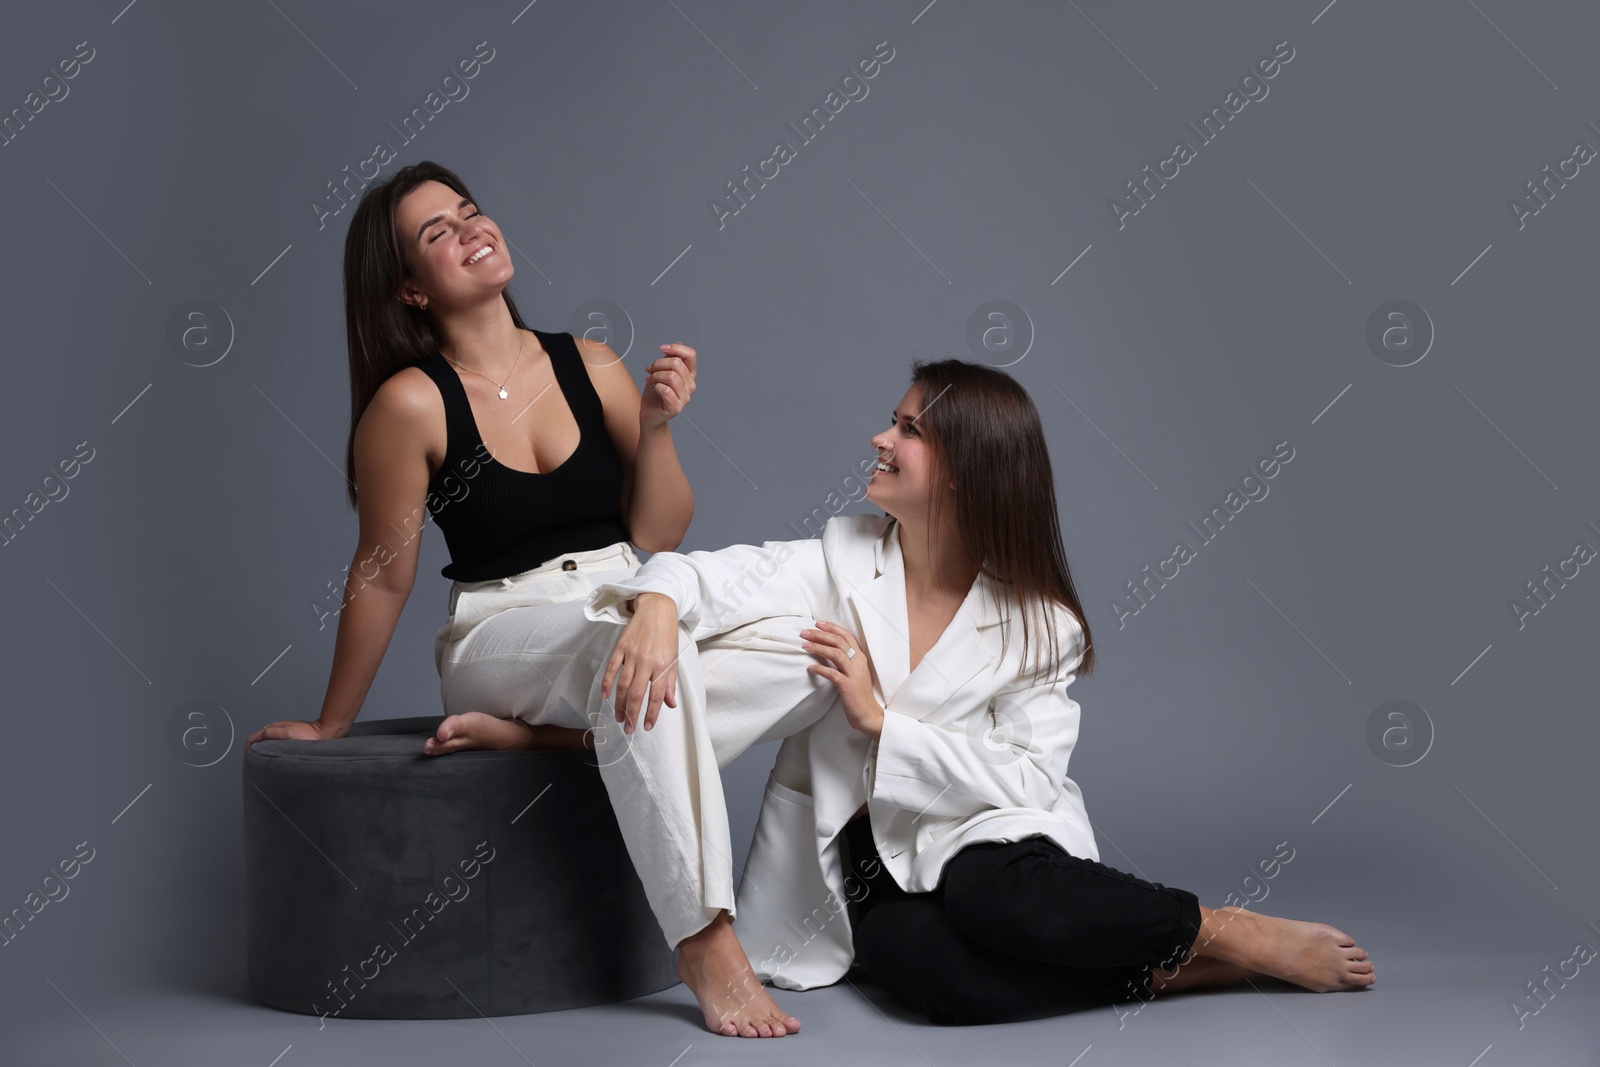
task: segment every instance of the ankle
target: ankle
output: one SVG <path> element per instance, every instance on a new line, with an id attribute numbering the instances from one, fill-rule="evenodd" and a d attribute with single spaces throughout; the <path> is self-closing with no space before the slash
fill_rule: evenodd
<path id="1" fill-rule="evenodd" d="M 562 751 L 583 749 L 582 736 L 586 732 L 578 729 L 545 724 L 534 725 L 518 719 L 514 721 L 524 728 L 523 738 L 516 747 L 534 751 Z"/>
<path id="2" fill-rule="evenodd" d="M 515 717 L 511 717 L 507 721 L 514 724 L 518 727 L 518 733 L 515 742 L 507 747 L 518 750 L 538 750 L 541 746 L 541 736 L 539 727 Z"/>
<path id="3" fill-rule="evenodd" d="M 1246 909 L 1231 907 L 1212 909 L 1201 906 L 1202 921 L 1200 931 L 1191 947 L 1188 958 L 1208 958 L 1234 964 L 1249 963 L 1249 947 L 1255 931 L 1255 914 Z"/>
<path id="4" fill-rule="evenodd" d="M 705 926 L 698 931 L 686 937 L 679 942 L 677 947 L 680 953 L 701 954 L 715 950 L 732 932 L 731 922 L 728 917 L 726 910 L 719 910 L 716 916 Z"/>

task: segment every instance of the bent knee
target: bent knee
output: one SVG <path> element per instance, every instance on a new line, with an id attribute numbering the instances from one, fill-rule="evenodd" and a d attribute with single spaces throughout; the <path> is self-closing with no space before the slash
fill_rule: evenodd
<path id="1" fill-rule="evenodd" d="M 1027 942 L 1036 933 L 1038 889 L 1045 885 L 1046 870 L 1054 860 L 1033 838 L 1013 843 L 984 842 L 961 849 L 947 864 L 942 877 L 944 908 L 953 926 L 965 935 L 987 945 Z M 1051 920 L 1058 926 L 1069 918 L 1057 915 Z"/>

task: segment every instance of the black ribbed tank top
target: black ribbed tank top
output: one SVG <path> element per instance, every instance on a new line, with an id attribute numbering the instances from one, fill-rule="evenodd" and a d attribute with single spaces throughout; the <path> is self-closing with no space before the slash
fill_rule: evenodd
<path id="1" fill-rule="evenodd" d="M 481 438 L 464 385 L 453 366 L 439 352 L 417 365 L 434 379 L 443 397 L 447 426 L 447 446 L 444 461 L 429 481 L 428 508 L 444 536 L 452 562 L 440 571 L 444 578 L 467 582 L 501 578 L 528 570 L 565 553 L 599 548 L 630 539 L 621 515 L 622 464 L 604 424 L 602 403 L 570 333 L 533 331 L 551 360 L 557 386 L 581 430 L 577 451 L 551 471 L 535 473 L 506 467 L 491 457 Z"/>

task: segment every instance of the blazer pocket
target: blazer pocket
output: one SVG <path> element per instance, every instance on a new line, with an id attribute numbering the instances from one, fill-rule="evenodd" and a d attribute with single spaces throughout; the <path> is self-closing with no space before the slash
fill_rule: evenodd
<path id="1" fill-rule="evenodd" d="M 811 795 L 784 785 L 775 778 L 769 775 L 766 791 L 767 796 L 774 799 L 779 803 L 796 805 L 809 810 L 814 809 L 814 799 Z"/>
<path id="2" fill-rule="evenodd" d="M 847 898 L 831 886 L 820 865 L 816 847 L 814 802 L 812 796 L 769 779 L 738 895 L 733 927 L 758 977 L 784 988 L 801 989 L 834 981 L 850 966 L 850 940 Z"/>

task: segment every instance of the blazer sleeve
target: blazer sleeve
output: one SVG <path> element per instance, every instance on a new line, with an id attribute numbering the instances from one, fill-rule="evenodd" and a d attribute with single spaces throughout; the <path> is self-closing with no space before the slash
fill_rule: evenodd
<path id="1" fill-rule="evenodd" d="M 927 722 L 901 712 L 886 711 L 876 749 L 869 795 L 873 800 L 933 816 L 967 817 L 992 808 L 1019 807 L 1048 810 L 1054 807 L 1067 779 L 1068 764 L 1078 736 L 1080 707 L 1066 692 L 1084 655 L 1082 631 L 1069 611 L 1057 612 L 1062 656 L 1055 669 L 1033 684 L 1017 684 L 995 693 L 990 699 L 949 720 Z"/>
<path id="2" fill-rule="evenodd" d="M 596 587 L 584 606 L 588 619 L 624 622 L 632 616 L 626 603 L 641 592 L 659 592 L 671 597 L 677 607 L 680 624 L 689 626 L 696 642 L 756 620 L 781 615 L 810 615 L 814 617 L 826 602 L 830 584 L 819 538 L 790 541 L 769 541 L 759 545 L 736 545 L 713 551 L 657 552 L 630 577 Z"/>

